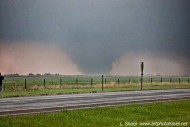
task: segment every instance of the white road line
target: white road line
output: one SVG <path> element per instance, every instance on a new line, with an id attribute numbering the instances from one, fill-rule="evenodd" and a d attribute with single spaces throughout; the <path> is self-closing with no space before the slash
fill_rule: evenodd
<path id="1" fill-rule="evenodd" d="M 50 96 L 34 97 L 9 98 L 4 99 L 0 99 L 0 114 L 5 115 L 6 115 L 6 113 L 10 115 L 10 114 L 14 115 L 13 111 L 14 112 L 20 111 L 21 114 L 25 114 L 28 110 L 29 111 L 33 113 L 40 112 L 47 112 L 60 111 L 60 109 L 74 109 L 90 107 L 94 107 L 118 105 L 126 104 L 131 103 L 142 103 L 147 102 L 145 103 L 160 101 L 168 101 L 182 99 L 189 99 L 190 97 L 190 90 L 188 89 L 181 89 L 175 90 L 177 89 L 173 90 L 158 90 L 138 91 L 116 92 L 88 94 L 63 95 Z"/>
<path id="2" fill-rule="evenodd" d="M 101 93 L 90 94 L 86 94 L 64 95 L 47 96 L 30 97 L 26 97 L 12 98 L 6 98 L 0 99 L 0 103 L 7 102 L 18 102 L 27 101 L 25 100 L 30 101 L 36 101 L 40 100 L 53 99 L 73 98 L 88 97 L 99 97 L 97 96 L 101 97 L 103 95 L 107 96 L 122 95 L 131 95 L 139 93 L 140 94 L 151 94 L 155 93 L 155 94 L 159 93 L 163 93 L 168 92 L 168 94 L 172 92 L 190 92 L 190 90 L 185 89 L 182 89 L 178 90 L 170 90 L 172 91 L 167 90 L 161 91 L 161 90 L 141 91 L 135 91 L 117 92 Z"/>
<path id="3" fill-rule="evenodd" d="M 116 103 L 120 101 L 127 102 L 127 101 L 131 101 L 130 99 L 134 99 L 132 101 L 141 100 L 146 100 L 144 101 L 149 100 L 162 99 L 166 99 L 179 98 L 190 97 L 189 95 L 187 96 L 181 96 L 183 97 L 168 95 L 163 95 L 161 96 L 157 96 L 155 99 L 155 96 L 149 96 L 148 98 L 146 97 L 147 98 L 142 97 L 128 98 L 124 97 L 126 98 L 112 99 L 106 99 L 108 100 L 100 99 L 96 99 L 92 101 L 93 100 L 84 100 L 78 101 L 72 102 L 74 101 L 62 102 L 56 102 L 51 104 L 45 103 L 46 104 L 41 103 L 35 104 L 34 105 L 28 104 L 24 105 L 8 106 L 4 108 L 0 108 L 2 109 L 1 110 L 5 109 L 4 110 L 8 108 L 9 109 L 21 109 L 19 110 L 25 109 L 29 109 L 35 107 L 39 107 L 39 106 L 43 108 L 48 108 L 57 107 L 57 106 L 59 107 L 58 105 L 62 105 L 60 107 L 68 106 L 73 106 L 82 105 L 93 104 L 110 103 Z M 177 94 L 180 95 L 184 95 L 182 94 Z M 169 98 L 166 98 L 167 97 Z"/>
<path id="4" fill-rule="evenodd" d="M 180 96 L 189 95 L 190 97 L 190 93 L 186 94 L 188 93 L 184 94 L 178 94 L 164 95 L 144 96 L 127 97 L 123 97 L 109 98 L 93 98 L 93 101 L 105 101 L 103 100 L 109 101 L 113 101 L 125 99 L 129 99 L 144 98 L 148 98 L 163 97 L 167 97 Z M 23 106 L 32 106 L 30 105 L 34 106 L 49 105 L 54 105 L 64 103 L 83 103 L 90 102 L 92 101 L 89 97 L 87 100 L 83 99 L 79 100 L 74 100 L 74 102 L 71 98 L 71 100 L 66 100 L 60 101 L 60 100 L 56 102 L 57 101 L 51 102 L 39 102 L 32 104 L 33 103 L 20 104 Z M 19 106 L 19 102 L 18 104 L 8 104 L 7 103 L 6 108 L 10 108 L 15 106 Z M 0 105 L 0 111 L 3 107 L 4 109 L 4 105 Z"/>
<path id="5" fill-rule="evenodd" d="M 155 98 L 151 99 L 145 99 L 139 100 L 141 99 L 137 100 L 133 100 L 125 101 L 120 100 L 122 101 L 115 101 L 114 103 L 108 102 L 97 103 L 83 104 L 74 105 L 70 104 L 63 106 L 51 106 L 47 107 L 35 108 L 19 109 L 12 110 L 8 110 L 0 111 L 0 113 L 3 112 L 7 111 L 5 112 L 12 111 L 20 111 L 33 110 L 42 109 L 57 108 L 63 108 L 63 109 L 67 107 L 71 107 L 86 106 L 84 107 L 89 106 L 96 105 L 100 105 L 104 104 L 104 105 L 108 104 L 108 105 L 112 104 L 123 103 L 127 103 L 134 102 L 132 103 L 136 102 L 149 101 L 154 101 L 158 100 L 162 99 L 161 100 L 173 99 L 177 100 L 175 99 L 182 99 L 185 97 L 177 97 L 173 98 L 159 98 L 153 99 Z M 187 97 L 189 97 L 188 95 Z"/>

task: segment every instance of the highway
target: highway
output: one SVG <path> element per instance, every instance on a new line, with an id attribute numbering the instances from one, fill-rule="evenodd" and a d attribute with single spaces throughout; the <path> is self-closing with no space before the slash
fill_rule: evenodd
<path id="1" fill-rule="evenodd" d="M 174 89 L 172 90 L 156 90 L 136 91 L 114 92 L 93 93 L 83 94 L 58 95 L 46 96 L 24 97 L 10 98 L 6 98 L 0 99 L 0 116 L 15 115 L 19 115 L 30 114 L 46 112 L 58 112 L 62 110 L 71 110 L 88 108 L 101 107 L 120 105 L 134 104 L 136 103 L 140 104 L 141 103 L 145 103 L 162 102 L 166 101 L 185 100 L 190 100 L 190 89 Z"/>

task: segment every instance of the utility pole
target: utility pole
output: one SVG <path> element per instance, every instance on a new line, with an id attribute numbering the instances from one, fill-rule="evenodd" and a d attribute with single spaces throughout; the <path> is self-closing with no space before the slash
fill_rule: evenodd
<path id="1" fill-rule="evenodd" d="M 143 81 L 143 74 L 144 66 L 144 62 L 141 62 L 141 89 L 142 91 Z"/>

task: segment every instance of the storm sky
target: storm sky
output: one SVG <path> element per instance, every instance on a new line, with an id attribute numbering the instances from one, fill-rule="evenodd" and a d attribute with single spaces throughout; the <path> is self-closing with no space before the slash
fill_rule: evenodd
<path id="1" fill-rule="evenodd" d="M 65 68 L 61 67 L 61 65 L 72 69 L 67 71 L 73 74 L 98 74 L 102 73 L 109 74 L 138 74 L 140 62 L 144 60 L 147 69 L 147 73 L 158 73 L 171 75 L 174 74 L 185 75 L 190 74 L 189 66 L 190 62 L 190 0 L 29 0 L 0 0 L 0 71 L 7 73 L 30 73 L 28 72 L 38 73 L 38 68 L 30 67 L 34 69 L 24 69 L 27 71 L 18 71 L 21 67 L 30 68 L 29 64 L 44 68 L 41 65 L 47 64 L 51 66 L 57 66 L 57 69 L 53 68 L 53 71 L 47 67 L 43 69 L 39 73 L 49 72 L 56 73 L 63 73 Z M 57 59 L 51 58 L 55 54 L 59 56 Z M 45 63 L 39 62 L 42 58 L 46 59 Z M 71 66 L 63 64 L 68 60 Z M 14 62 L 10 63 L 7 59 L 14 59 Z M 46 47 L 46 54 L 44 54 L 43 47 Z M 32 55 L 36 51 L 38 55 Z M 26 56 L 20 57 L 22 53 Z M 73 73 L 74 69 L 78 73 Z M 29 49 L 29 52 L 23 48 Z M 36 48 L 34 46 L 43 48 Z M 50 47 L 57 47 L 58 49 Z M 5 67 L 9 63 L 10 65 Z M 20 60 L 25 62 L 20 62 Z"/>

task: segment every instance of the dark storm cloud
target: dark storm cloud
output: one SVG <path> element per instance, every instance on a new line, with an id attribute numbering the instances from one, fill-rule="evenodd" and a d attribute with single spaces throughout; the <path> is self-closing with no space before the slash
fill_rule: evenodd
<path id="1" fill-rule="evenodd" d="M 160 52 L 166 52 L 172 54 L 177 54 L 179 57 L 182 56 L 190 60 L 190 53 L 189 49 L 190 45 L 190 0 L 116 0 L 57 0 L 52 1 L 48 0 L 44 1 L 40 0 L 27 1 L 23 0 L 2 0 L 0 3 L 0 39 L 2 40 L 17 41 L 15 40 L 30 42 L 40 41 L 46 43 L 52 43 L 56 45 L 61 46 L 64 51 L 66 51 L 73 60 L 80 68 L 82 70 L 88 73 L 100 73 L 109 72 L 112 68 L 112 63 L 117 60 L 117 58 L 122 56 L 124 52 L 128 52 L 132 51 L 140 54 L 146 52 L 148 52 L 156 54 Z M 4 41 L 0 41 L 1 44 L 5 44 Z"/>

